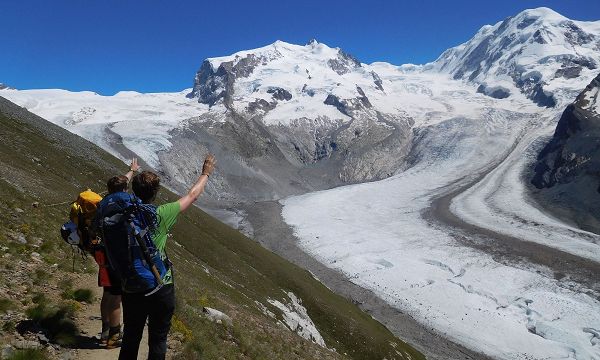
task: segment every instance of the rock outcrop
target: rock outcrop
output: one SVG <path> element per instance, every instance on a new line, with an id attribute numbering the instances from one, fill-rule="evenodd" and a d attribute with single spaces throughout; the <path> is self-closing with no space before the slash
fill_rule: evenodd
<path id="1" fill-rule="evenodd" d="M 600 76 L 599 74 L 577 98 L 574 103 L 569 105 L 563 113 L 559 121 L 553 136 L 539 153 L 531 182 L 537 189 L 539 193 L 567 209 L 573 217 L 580 220 L 581 225 L 597 231 L 599 227 L 600 213 L 600 99 L 598 95 L 600 91 Z"/>

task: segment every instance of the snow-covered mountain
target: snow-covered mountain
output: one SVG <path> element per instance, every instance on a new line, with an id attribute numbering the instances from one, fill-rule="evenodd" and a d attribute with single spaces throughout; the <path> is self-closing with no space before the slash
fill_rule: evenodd
<path id="1" fill-rule="evenodd" d="M 278 41 L 264 47 L 204 60 L 195 76 L 193 88 L 176 93 L 141 94 L 133 92 L 121 92 L 113 96 L 102 96 L 88 92 L 70 92 L 62 90 L 1 90 L 3 96 L 123 157 L 137 154 L 150 166 L 162 172 L 175 189 L 180 189 L 195 178 L 194 170 L 202 154 L 210 150 L 220 157 L 220 173 L 209 192 L 220 195 L 218 201 L 233 205 L 240 202 L 271 199 L 345 184 L 386 178 L 408 166 L 407 159 L 416 131 L 456 116 L 478 118 L 486 108 L 514 109 L 533 104 L 569 103 L 595 75 L 594 70 L 600 63 L 597 34 L 600 24 L 571 21 L 546 8 L 525 11 L 492 26 L 484 26 L 470 41 L 447 51 L 431 64 L 396 66 L 381 62 L 365 64 L 339 48 L 333 48 L 313 40 L 303 46 Z"/>
<path id="2" fill-rule="evenodd" d="M 302 46 L 278 41 L 264 47 L 204 60 L 195 76 L 193 88 L 176 93 L 141 94 L 133 92 L 121 92 L 113 96 L 102 96 L 88 92 L 70 92 L 62 90 L 1 90 L 3 96 L 123 157 L 137 154 L 150 166 L 160 171 L 175 189 L 181 189 L 195 177 L 193 171 L 203 154 L 210 150 L 220 157 L 220 173 L 209 192 L 231 205 L 241 202 L 272 199 L 345 184 L 387 178 L 415 162 L 414 156 L 407 160 L 416 132 L 453 117 L 477 118 L 488 108 L 511 110 L 536 105 L 568 104 L 594 76 L 600 57 L 598 49 L 600 22 L 588 23 L 569 20 L 546 8 L 525 11 L 496 24 L 485 26 L 469 41 L 447 51 L 431 64 L 397 66 L 380 62 L 365 64 L 339 48 L 333 48 L 314 40 Z"/>
<path id="3" fill-rule="evenodd" d="M 510 108 L 525 95 L 540 105 L 552 105 L 559 101 L 570 102 L 595 74 L 594 70 L 600 63 L 599 38 L 600 22 L 587 23 L 568 20 L 550 9 L 541 8 L 525 11 L 496 24 L 485 26 L 469 41 L 445 52 L 435 62 L 422 66 L 396 66 L 385 63 L 365 64 L 339 48 L 333 48 L 313 40 L 303 46 L 279 41 L 261 48 L 243 51 L 228 56 L 205 59 L 195 77 L 193 89 L 171 94 L 141 94 L 125 91 L 108 98 L 87 92 L 73 93 L 59 90 L 19 91 L 4 91 L 3 95 L 27 108 L 126 157 L 123 146 L 141 156 L 149 165 L 162 171 L 176 183 L 188 183 L 193 176 L 184 170 L 191 168 L 187 154 L 204 153 L 210 148 L 223 157 L 219 190 L 233 202 L 277 197 L 349 183 L 385 178 L 403 168 L 412 139 L 412 128 L 424 127 L 451 116 L 477 116 L 478 110 L 458 94 L 474 90 L 506 101 L 495 101 L 493 106 Z M 487 101 L 474 95 L 480 104 Z"/>
<path id="4" fill-rule="evenodd" d="M 396 96 L 386 94 L 378 74 L 341 50 L 313 41 L 303 47 L 279 41 L 265 47 L 235 54 L 231 56 L 205 60 L 198 73 L 193 89 L 174 94 L 140 94 L 128 92 L 106 97 L 87 92 L 71 93 L 59 90 L 9 91 L 2 93 L 15 102 L 126 157 L 123 146 L 143 157 L 148 164 L 160 170 L 176 184 L 190 183 L 195 175 L 187 170 L 195 167 L 189 162 L 196 161 L 209 149 L 220 156 L 221 171 L 215 191 L 225 195 L 219 201 L 264 200 L 352 182 L 385 178 L 400 168 L 408 151 L 414 119 L 405 111 L 420 100 L 413 97 L 402 105 L 394 100 Z M 419 90 L 419 85 L 401 88 L 400 93 L 410 94 Z M 444 105 L 425 99 L 428 104 L 435 103 L 433 110 L 444 110 Z"/>
<path id="5" fill-rule="evenodd" d="M 230 56 L 206 59 L 195 77 L 194 87 L 189 96 L 195 98 L 200 102 L 213 106 L 218 103 L 222 104 L 236 112 L 250 115 L 261 114 L 265 124 L 288 124 L 292 121 L 303 118 L 327 118 L 340 121 L 349 120 L 353 113 L 375 107 L 369 100 L 379 98 L 385 94 L 381 79 L 378 74 L 364 66 L 355 58 L 338 48 L 332 48 L 313 40 L 304 46 L 291 44 L 279 41 L 262 48 L 236 53 Z M 383 108 L 375 106 L 379 111 Z"/>
<path id="6" fill-rule="evenodd" d="M 429 70 L 449 73 L 455 78 L 478 84 L 478 91 L 497 98 L 503 98 L 520 91 L 533 101 L 541 106 L 554 106 L 558 103 L 564 106 L 572 101 L 582 88 L 582 83 L 578 79 L 588 79 L 597 73 L 600 66 L 600 22 L 584 22 L 571 20 L 548 8 L 539 8 L 525 11 L 495 24 L 483 26 L 472 39 L 456 47 L 447 50 L 434 62 L 426 66 Z"/>
<path id="7" fill-rule="evenodd" d="M 61 90 L 3 90 L 2 95 L 38 114 L 81 135 L 120 156 L 127 157 L 132 152 L 142 157 L 146 163 L 162 172 L 174 186 L 191 182 L 195 174 L 190 171 L 209 149 L 220 156 L 220 171 L 214 192 L 220 193 L 219 202 L 271 199 L 342 184 L 388 177 L 402 167 L 411 142 L 413 126 L 423 127 L 453 116 L 478 116 L 481 106 L 497 101 L 474 93 L 471 87 L 439 74 L 417 72 L 407 75 L 405 67 L 397 67 L 386 63 L 362 64 L 340 50 L 313 41 L 305 46 L 288 44 L 280 41 L 268 46 L 228 57 L 205 60 L 200 70 L 194 89 L 175 93 L 142 94 L 134 92 L 121 92 L 113 96 L 103 96 L 90 92 L 72 92 Z M 214 101 L 208 101 L 209 95 L 200 95 L 205 84 L 222 83 L 225 79 L 231 83 L 228 89 L 214 89 Z M 245 58 L 263 58 L 253 71 L 240 70 Z M 317 75 L 295 74 L 299 63 Z M 510 100 L 494 106 L 511 108 Z"/>

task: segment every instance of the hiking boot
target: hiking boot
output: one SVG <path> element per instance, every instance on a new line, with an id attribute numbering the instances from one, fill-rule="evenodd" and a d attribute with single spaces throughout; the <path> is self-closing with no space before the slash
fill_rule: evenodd
<path id="1" fill-rule="evenodd" d="M 105 346 L 107 344 L 109 336 L 108 335 L 108 331 L 101 333 L 99 343 L 100 341 L 100 345 Z"/>
<path id="2" fill-rule="evenodd" d="M 103 322 L 102 329 L 102 330 L 100 334 L 100 340 L 99 338 L 100 345 L 105 346 L 107 343 L 109 336 L 110 331 L 109 326 L 108 324 L 104 324 Z"/>
<path id="3" fill-rule="evenodd" d="M 123 333 L 120 331 L 107 338 L 106 347 L 108 349 L 112 349 L 121 346 Z"/>

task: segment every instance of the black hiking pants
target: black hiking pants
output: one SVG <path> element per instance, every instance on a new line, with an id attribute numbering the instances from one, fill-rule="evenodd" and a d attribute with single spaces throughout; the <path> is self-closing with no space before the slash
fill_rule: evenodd
<path id="1" fill-rule="evenodd" d="M 175 298 L 174 285 L 170 284 L 163 287 L 155 293 L 149 296 L 142 294 L 123 293 L 122 298 L 123 316 L 124 328 L 121 348 L 119 356 L 119 360 L 137 360 L 138 351 L 146 321 L 148 318 L 148 345 L 149 349 L 148 356 L 148 360 L 161 360 L 165 359 L 167 347 L 167 337 L 170 327 L 175 305 Z"/>

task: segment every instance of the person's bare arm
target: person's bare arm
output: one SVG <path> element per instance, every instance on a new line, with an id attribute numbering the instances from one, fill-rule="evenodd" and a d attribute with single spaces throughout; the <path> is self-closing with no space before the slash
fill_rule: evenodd
<path id="1" fill-rule="evenodd" d="M 140 168 L 140 166 L 138 164 L 137 158 L 133 158 L 131 164 L 130 163 L 130 168 L 128 172 L 124 175 L 128 178 L 128 180 L 130 183 L 135 172 L 137 172 Z"/>
<path id="2" fill-rule="evenodd" d="M 214 155 L 210 154 L 206 158 L 203 165 L 202 172 L 197 181 L 185 196 L 181 197 L 178 201 L 180 205 L 180 211 L 182 212 L 188 209 L 198 198 L 203 192 L 207 182 L 214 169 L 216 162 Z"/>

